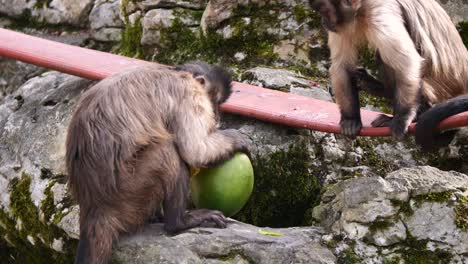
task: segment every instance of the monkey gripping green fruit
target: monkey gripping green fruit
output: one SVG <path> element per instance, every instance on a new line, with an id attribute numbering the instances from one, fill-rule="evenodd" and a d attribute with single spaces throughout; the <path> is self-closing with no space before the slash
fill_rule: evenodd
<path id="1" fill-rule="evenodd" d="M 229 217 L 234 215 L 241 210 L 248 200 L 253 190 L 254 178 L 253 168 L 248 156 L 242 153 L 236 153 L 233 158 L 215 167 L 199 170 L 196 174 L 192 176 L 190 184 L 192 201 L 197 208 L 206 208 L 223 212 L 225 216 Z"/>

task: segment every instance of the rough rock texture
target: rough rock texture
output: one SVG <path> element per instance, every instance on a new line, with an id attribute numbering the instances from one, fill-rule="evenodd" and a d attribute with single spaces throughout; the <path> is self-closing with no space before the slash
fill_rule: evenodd
<path id="1" fill-rule="evenodd" d="M 53 24 L 69 24 L 77 26 L 83 24 L 88 20 L 89 11 L 90 11 L 94 3 L 94 0 L 82 0 L 78 1 L 72 0 L 53 0 L 46 5 L 42 5 L 42 11 L 40 8 L 38 11 L 39 15 L 38 16 L 48 23 Z"/>
<path id="2" fill-rule="evenodd" d="M 120 0 L 107 1 L 109 0 L 97 0 L 89 16 L 90 26 L 92 30 L 92 34 L 93 38 L 99 41 L 113 41 L 117 42 L 121 40 L 122 31 L 124 24 L 120 16 Z"/>
<path id="3" fill-rule="evenodd" d="M 262 87 L 266 87 L 271 89 L 285 91 L 304 96 L 312 97 L 318 99 L 328 101 L 333 101 L 330 93 L 321 88 L 320 85 L 309 79 L 295 72 L 281 69 L 274 69 L 259 67 L 251 69 L 244 72 L 241 77 L 241 80 L 250 84 Z"/>
<path id="4" fill-rule="evenodd" d="M 440 3 L 449 14 L 454 22 L 457 23 L 466 20 L 468 20 L 468 7 L 466 1 L 462 0 L 435 0 Z"/>
<path id="5" fill-rule="evenodd" d="M 336 259 L 331 251 L 320 243 L 322 233 L 321 229 L 312 227 L 280 229 L 261 228 L 236 222 L 229 224 L 228 229 L 193 229 L 177 236 L 169 237 L 165 235 L 161 225 L 153 225 L 149 227 L 142 233 L 121 241 L 114 254 L 114 258 L 121 263 L 211 263 L 263 263 L 267 264 L 292 263 L 329 264 L 336 263 Z M 268 231 L 279 232 L 281 236 L 272 236 L 261 234 L 260 231 Z"/>
<path id="6" fill-rule="evenodd" d="M 344 181 L 328 188 L 322 197 L 322 203 L 313 210 L 313 216 L 327 229 L 336 234 L 341 234 L 349 239 L 359 241 L 362 249 L 355 249 L 357 254 L 364 259 L 379 258 L 386 259 L 385 255 L 377 256 L 374 251 L 382 247 L 391 247 L 392 252 L 398 252 L 400 258 L 407 260 L 415 256 L 408 256 L 407 247 L 419 243 L 419 249 L 414 249 L 427 256 L 426 261 L 431 261 L 431 257 L 439 257 L 444 253 L 452 257 L 450 263 L 460 263 L 456 261 L 468 261 L 468 231 L 458 224 L 461 219 L 466 218 L 466 211 L 460 212 L 460 208 L 466 208 L 466 199 L 468 192 L 468 175 L 454 172 L 446 172 L 430 167 L 424 166 L 402 169 L 388 174 L 385 178 L 379 177 L 363 177 Z"/>

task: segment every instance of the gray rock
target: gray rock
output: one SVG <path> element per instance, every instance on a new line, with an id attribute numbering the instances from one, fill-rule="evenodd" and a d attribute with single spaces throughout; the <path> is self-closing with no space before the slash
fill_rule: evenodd
<path id="1" fill-rule="evenodd" d="M 179 15 L 176 13 L 181 11 L 177 9 L 154 9 L 147 12 L 144 16 L 142 22 L 143 29 L 142 44 L 147 45 L 160 44 L 160 28 L 166 28 L 171 27 L 176 19 L 180 19 L 183 25 L 190 27 L 195 27 L 199 25 L 199 21 L 195 20 L 190 14 L 190 10 L 185 12 L 189 12 L 187 15 Z"/>
<path id="2" fill-rule="evenodd" d="M 440 3 L 444 9 L 445 9 L 452 19 L 454 23 L 458 23 L 459 22 L 468 20 L 468 6 L 466 1 L 464 0 L 435 0 Z"/>
<path id="3" fill-rule="evenodd" d="M 120 0 L 114 0 L 110 1 L 106 0 L 97 0 L 89 16 L 90 26 L 91 30 L 97 30 L 103 28 L 121 28 L 124 26 L 123 22 L 120 17 Z"/>
<path id="4" fill-rule="evenodd" d="M 78 1 L 72 0 L 52 0 L 49 5 L 43 7 L 41 10 L 37 11 L 40 15 L 38 15 L 48 23 L 53 24 L 68 24 L 77 26 L 82 25 L 86 20 L 87 22 L 89 12 L 93 6 L 94 0 L 82 0 Z M 37 10 L 32 10 L 35 12 Z"/>
<path id="5" fill-rule="evenodd" d="M 92 38 L 98 41 L 107 42 L 117 42 L 121 41 L 123 29 L 117 28 L 103 28 L 95 30 L 92 33 Z"/>
<path id="6" fill-rule="evenodd" d="M 140 9 L 145 11 L 150 9 L 159 8 L 171 8 L 180 7 L 190 9 L 194 9 L 203 10 L 206 6 L 206 1 L 200 0 L 189 1 L 177 0 L 143 0 L 145 1 L 140 1 L 135 4 L 140 8 Z"/>
<path id="7" fill-rule="evenodd" d="M 404 223 L 400 220 L 398 220 L 395 224 L 383 230 L 378 230 L 373 234 L 369 236 L 370 241 L 376 245 L 381 247 L 384 246 L 384 247 L 393 245 L 401 242 L 406 240 L 407 237 L 406 230 Z"/>
<path id="8" fill-rule="evenodd" d="M 414 213 L 413 215 L 404 219 L 409 231 L 412 235 L 414 237 L 421 240 L 429 240 L 447 244 L 453 247 L 458 254 L 464 254 L 468 253 L 468 232 L 459 229 L 455 224 L 455 211 L 453 210 L 453 206 L 449 206 L 447 203 L 437 203 L 425 202 L 418 206 L 413 207 Z"/>
<path id="9" fill-rule="evenodd" d="M 433 192 L 438 192 L 464 190 L 468 189 L 468 175 L 456 172 L 447 172 L 428 166 L 420 166 L 422 167 L 409 168 L 405 168 L 388 174 L 386 178 L 395 188 L 409 192 L 410 192 L 414 195 L 418 195 Z"/>
<path id="10" fill-rule="evenodd" d="M 114 259 L 125 263 L 253 263 L 323 263 L 337 263 L 332 251 L 320 244 L 320 237 L 324 234 L 320 229 L 312 227 L 280 229 L 261 228 L 245 224 L 235 222 L 230 224 L 227 229 L 220 229 L 196 228 L 175 236 L 170 237 L 165 235 L 161 225 L 153 225 L 147 228 L 144 232 L 121 241 L 114 253 Z M 283 236 L 269 236 L 258 233 L 262 230 L 280 232 Z"/>
<path id="11" fill-rule="evenodd" d="M 278 90 L 288 90 L 292 88 L 309 88 L 313 85 L 311 81 L 300 75 L 294 72 L 286 70 L 280 69 L 275 69 L 259 67 L 247 70 L 243 73 L 241 79 L 246 82 L 250 83 L 250 84 L 267 88 Z"/>
<path id="12" fill-rule="evenodd" d="M 4 97 L 12 93 L 17 89 L 25 82 L 30 78 L 39 75 L 45 71 L 45 69 L 36 66 L 13 60 L 6 59 L 0 62 L 0 103 Z"/>
<path id="13" fill-rule="evenodd" d="M 408 234 L 414 239 L 424 242 L 431 241 L 436 243 L 438 247 L 460 259 L 468 250 L 468 233 L 456 226 L 455 221 L 456 217 L 455 208 L 461 201 L 457 200 L 455 195 L 446 202 L 423 200 L 420 195 L 441 192 L 450 191 L 462 196 L 467 194 L 468 175 L 455 172 L 445 172 L 431 167 L 423 166 L 424 167 L 405 168 L 388 174 L 386 178 L 376 177 L 360 177 L 340 182 L 328 188 L 322 197 L 322 203 L 313 209 L 313 217 L 320 221 L 321 225 L 335 233 L 342 234 L 360 246 L 354 250 L 369 263 L 381 263 L 382 254 L 376 254 L 376 247 L 385 247 L 389 254 L 393 251 L 401 250 L 400 245 L 408 239 Z M 413 213 L 408 213 L 408 206 L 412 209 Z M 380 261 L 374 262 L 374 258 Z"/>
<path id="14" fill-rule="evenodd" d="M 3 15 L 14 17 L 18 17 L 22 15 L 26 10 L 33 8 L 36 3 L 36 0 L 0 0 L 0 14 L 5 14 Z"/>

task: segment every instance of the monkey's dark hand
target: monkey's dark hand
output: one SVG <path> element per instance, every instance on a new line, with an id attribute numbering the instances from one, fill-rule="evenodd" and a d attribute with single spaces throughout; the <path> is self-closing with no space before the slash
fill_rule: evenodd
<path id="1" fill-rule="evenodd" d="M 234 152 L 240 152 L 245 153 L 251 160 L 251 149 L 252 143 L 250 139 L 245 135 L 235 129 L 228 129 L 220 131 L 225 135 L 233 140 L 233 144 Z"/>
<path id="2" fill-rule="evenodd" d="M 193 210 L 188 212 L 187 216 L 190 220 L 188 221 L 195 221 L 193 222 L 198 224 L 196 225 L 202 227 L 223 228 L 227 228 L 227 219 L 223 214 L 222 212 L 214 210 L 203 209 L 199 209 L 197 210 Z"/>
<path id="3" fill-rule="evenodd" d="M 376 119 L 371 122 L 372 127 L 387 127 L 391 126 L 392 120 L 393 118 L 384 114 L 380 114 Z"/>
<path id="4" fill-rule="evenodd" d="M 341 129 L 341 133 L 347 137 L 353 139 L 357 138 L 356 137 L 359 133 L 362 127 L 362 123 L 360 119 L 361 118 L 346 118 L 342 117 L 340 123 Z"/>

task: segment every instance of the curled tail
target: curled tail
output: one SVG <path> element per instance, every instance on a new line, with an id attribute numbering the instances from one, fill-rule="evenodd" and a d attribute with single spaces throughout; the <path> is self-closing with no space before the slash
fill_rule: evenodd
<path id="1" fill-rule="evenodd" d="M 105 264 L 109 263 L 112 253 L 112 246 L 116 233 L 115 229 L 103 218 L 92 218 L 84 221 L 80 227 L 80 239 L 77 250 L 75 260 L 75 264 Z"/>
<path id="2" fill-rule="evenodd" d="M 436 131 L 438 124 L 446 118 L 468 110 L 468 93 L 451 99 L 443 103 L 437 105 L 431 108 L 420 116 L 417 123 L 415 137 L 416 142 L 422 149 L 427 151 L 436 149 L 449 144 L 453 138 L 456 132 L 456 130 L 447 131 L 442 133 Z"/>

